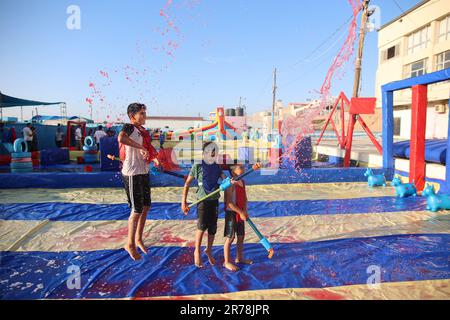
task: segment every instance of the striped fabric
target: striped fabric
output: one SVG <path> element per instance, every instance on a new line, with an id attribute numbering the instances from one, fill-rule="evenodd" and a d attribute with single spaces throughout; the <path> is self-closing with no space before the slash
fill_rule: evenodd
<path id="1" fill-rule="evenodd" d="M 450 299 L 450 211 L 435 213 L 427 212 L 424 198 L 396 199 L 391 187 L 370 189 L 364 183 L 326 183 L 320 184 L 265 185 L 248 186 L 249 215 L 261 231 L 273 245 L 276 255 L 269 261 L 266 252 L 248 226 L 244 254 L 255 263 L 250 266 L 241 266 L 236 274 L 223 269 L 223 213 L 219 218 L 214 254 L 217 260 L 216 266 L 209 266 L 204 255 L 205 268 L 199 270 L 193 266 L 193 246 L 196 227 L 195 210 L 186 218 L 180 208 L 181 189 L 173 187 L 152 189 L 152 208 L 144 231 L 146 244 L 150 247 L 149 254 L 135 263 L 122 248 L 127 236 L 127 219 L 130 212 L 123 189 L 25 189 L 0 191 L 0 298 L 5 299 L 76 299 L 80 298 L 159 299 L 187 298 L 198 299 Z"/>

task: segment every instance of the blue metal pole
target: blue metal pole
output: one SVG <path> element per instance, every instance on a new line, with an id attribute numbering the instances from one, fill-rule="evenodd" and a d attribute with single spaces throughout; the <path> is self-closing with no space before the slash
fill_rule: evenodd
<path id="1" fill-rule="evenodd" d="M 446 194 L 450 194 L 450 115 L 449 113 L 448 126 L 447 144 L 446 161 L 446 177 L 443 188 L 440 189 L 440 193 Z M 449 109 L 450 107 L 450 99 L 449 101 Z"/>
<path id="2" fill-rule="evenodd" d="M 386 170 L 390 170 L 394 171 L 394 165 L 393 148 L 394 138 L 393 140 L 394 132 L 394 123 L 393 106 L 394 102 L 393 97 L 393 91 L 384 91 L 383 89 L 382 96 L 382 134 L 383 156 L 383 168 Z"/>

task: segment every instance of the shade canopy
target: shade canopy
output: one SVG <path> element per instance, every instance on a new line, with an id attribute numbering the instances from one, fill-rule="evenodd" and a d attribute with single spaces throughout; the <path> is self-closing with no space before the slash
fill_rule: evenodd
<path id="1" fill-rule="evenodd" d="M 43 102 L 31 100 L 22 99 L 9 96 L 4 94 L 0 92 L 0 108 L 17 107 L 28 106 L 32 106 L 53 105 L 57 105 L 65 102 Z"/>

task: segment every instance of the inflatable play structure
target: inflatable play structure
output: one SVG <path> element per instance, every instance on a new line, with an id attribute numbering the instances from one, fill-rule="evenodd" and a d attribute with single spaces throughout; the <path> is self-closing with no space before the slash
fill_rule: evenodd
<path id="1" fill-rule="evenodd" d="M 96 163 L 98 160 L 98 151 L 95 143 L 93 137 L 89 136 L 84 139 L 84 144 L 83 148 L 84 154 L 84 163 Z"/>
<path id="2" fill-rule="evenodd" d="M 11 155 L 11 162 L 10 167 L 12 173 L 29 172 L 33 172 L 33 165 L 31 152 L 28 149 L 27 143 L 21 138 L 15 140 L 14 145 L 14 151 Z"/>
<path id="3" fill-rule="evenodd" d="M 174 135 L 175 139 L 180 140 L 192 140 L 192 138 L 199 140 L 209 140 L 213 141 L 218 140 L 235 140 L 240 139 L 240 135 L 237 133 L 237 129 L 230 124 L 225 120 L 225 113 L 223 107 L 218 107 L 216 110 L 216 114 L 215 121 L 209 125 L 199 128 L 189 130 L 185 132 L 179 132 Z"/>
<path id="4" fill-rule="evenodd" d="M 75 131 L 78 126 L 81 126 L 83 139 L 85 136 L 86 138 L 86 122 L 78 121 L 68 121 L 67 124 L 67 131 L 65 135 L 64 143 L 64 147 L 71 148 L 75 147 Z"/>
<path id="5" fill-rule="evenodd" d="M 383 166 L 385 170 L 394 171 L 394 115 L 394 91 L 412 88 L 412 111 L 411 138 L 409 150 L 409 180 L 411 184 L 414 181 L 418 191 L 424 190 L 426 175 L 425 169 L 426 151 L 426 142 L 425 137 L 428 99 L 427 96 L 428 86 L 435 83 L 446 81 L 450 79 L 450 69 L 443 70 L 408 79 L 390 83 L 382 86 L 382 112 L 383 134 L 382 138 L 383 142 Z M 440 192 L 450 194 L 450 161 L 446 160 L 446 175 L 445 180 L 441 185 Z M 450 159 L 450 119 L 449 121 L 448 137 L 446 141 L 446 159 Z M 441 152 L 438 158 L 441 158 Z M 428 155 L 430 159 L 430 152 Z"/>

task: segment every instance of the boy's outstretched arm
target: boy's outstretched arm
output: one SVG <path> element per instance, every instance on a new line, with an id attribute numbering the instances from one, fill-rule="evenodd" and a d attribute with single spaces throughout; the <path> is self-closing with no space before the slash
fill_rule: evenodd
<path id="1" fill-rule="evenodd" d="M 190 175 L 189 175 L 186 180 L 184 185 L 182 199 L 182 211 L 183 211 L 186 216 L 190 210 L 187 203 L 187 198 L 191 182 L 194 180 L 194 177 Z"/>

